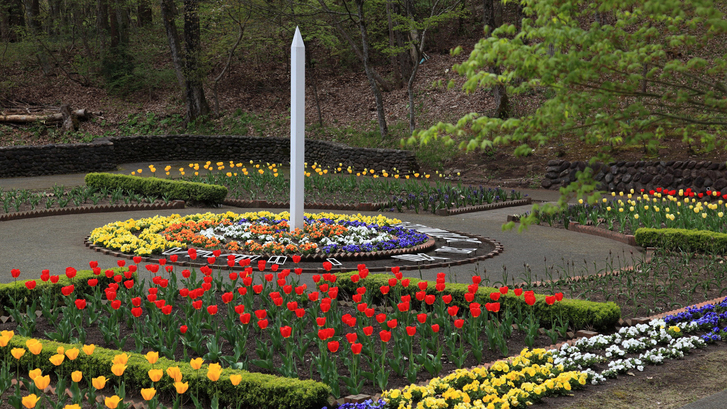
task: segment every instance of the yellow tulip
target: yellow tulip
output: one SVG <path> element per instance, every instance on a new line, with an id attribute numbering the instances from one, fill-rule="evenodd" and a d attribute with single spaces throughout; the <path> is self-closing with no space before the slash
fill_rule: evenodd
<path id="1" fill-rule="evenodd" d="M 84 345 L 82 348 L 85 354 L 90 356 L 91 355 L 92 355 L 95 349 L 95 345 L 93 344 L 89 344 L 91 345 Z"/>
<path id="2" fill-rule="evenodd" d="M 66 349 L 62 346 L 58 346 L 56 351 L 58 355 L 59 354 L 64 354 L 65 350 Z"/>
<path id="3" fill-rule="evenodd" d="M 200 369 L 204 361 L 203 358 L 195 358 L 190 361 L 190 365 L 193 369 L 198 370 Z"/>
<path id="4" fill-rule="evenodd" d="M 95 389 L 100 390 L 104 388 L 107 381 L 107 378 L 104 376 L 100 376 L 92 379 L 92 384 Z"/>
<path id="5" fill-rule="evenodd" d="M 38 340 L 34 339 L 30 339 L 26 341 L 26 346 L 28 347 L 29 351 L 35 355 L 39 355 L 42 350 L 42 345 Z"/>
<path id="6" fill-rule="evenodd" d="M 81 381 L 82 379 L 82 372 L 80 371 L 73 371 L 71 377 L 72 375 L 72 380 L 77 383 Z"/>
<path id="7" fill-rule="evenodd" d="M 78 348 L 72 348 L 70 349 L 65 351 L 66 358 L 67 356 L 69 360 L 74 360 L 78 357 L 79 353 L 80 352 Z"/>
<path id="8" fill-rule="evenodd" d="M 175 388 L 178 394 L 183 394 L 187 391 L 189 384 L 188 386 L 188 382 L 183 383 L 178 381 L 174 383 Z"/>
<path id="9" fill-rule="evenodd" d="M 145 357 L 149 363 L 153 365 L 154 364 L 158 361 L 159 355 L 159 353 L 154 351 L 149 351 L 145 356 Z"/>
<path id="10" fill-rule="evenodd" d="M 81 409 L 81 406 L 77 404 L 69 404 L 64 406 L 64 409 Z"/>
<path id="11" fill-rule="evenodd" d="M 207 375 L 208 379 L 209 379 L 214 382 L 218 380 L 220 377 L 222 370 L 221 365 L 216 363 L 213 363 L 209 365 Z"/>
<path id="12" fill-rule="evenodd" d="M 113 395 L 115 396 L 105 398 L 104 402 L 107 407 L 111 409 L 116 409 L 121 401 L 122 400 L 119 396 Z"/>
<path id="13" fill-rule="evenodd" d="M 23 406 L 29 409 L 31 409 L 35 407 L 40 398 L 34 394 L 29 395 L 22 398 L 22 402 Z"/>
<path id="14" fill-rule="evenodd" d="M 66 357 L 62 354 L 55 354 L 49 358 L 49 361 L 55 365 L 56 366 L 58 366 L 62 364 L 65 358 Z"/>
<path id="15" fill-rule="evenodd" d="M 126 365 L 128 361 L 128 355 L 125 353 L 121 354 L 115 355 L 112 362 L 112 364 L 119 364 Z"/>
<path id="16" fill-rule="evenodd" d="M 51 376 L 48 375 L 44 376 L 36 376 L 33 380 L 34 383 L 37 388 L 42 391 L 43 390 L 50 384 L 50 377 Z"/>
<path id="17" fill-rule="evenodd" d="M 118 376 L 122 376 L 127 366 L 123 364 L 113 364 L 111 370 L 114 375 Z"/>
<path id="18" fill-rule="evenodd" d="M 13 348 L 11 351 L 12 355 L 18 360 L 20 360 L 24 354 L 25 354 L 26 350 L 22 348 Z"/>
<path id="19" fill-rule="evenodd" d="M 148 375 L 152 381 L 153 382 L 157 382 L 162 378 L 163 374 L 163 370 L 159 369 L 152 369 L 148 371 Z"/>
<path id="20" fill-rule="evenodd" d="M 42 374 L 42 370 L 38 368 L 35 369 L 30 371 L 29 372 L 29 377 L 32 381 L 33 380 L 38 376 L 41 376 Z"/>
<path id="21" fill-rule="evenodd" d="M 0 346 L 5 347 L 10 340 L 11 340 L 14 335 L 14 331 L 2 330 L 4 331 L 0 331 L 0 342 L 2 342 L 2 340 L 5 340 L 5 344 L 0 343 Z"/>
<path id="22" fill-rule="evenodd" d="M 168 376 L 174 380 L 176 382 L 181 382 L 182 376 L 180 369 L 181 368 L 174 366 L 176 367 L 171 367 L 167 368 L 166 372 Z"/>
<path id="23" fill-rule="evenodd" d="M 141 390 L 141 394 L 144 400 L 148 401 L 152 399 L 155 395 L 156 391 L 154 388 L 144 388 L 142 389 Z"/>
<path id="24" fill-rule="evenodd" d="M 1 336 L 0 337 L 0 347 L 6 347 L 8 344 L 10 340 L 10 338 L 3 335 Z"/>
<path id="25" fill-rule="evenodd" d="M 233 374 L 232 376 L 231 374 L 229 378 L 232 385 L 236 386 L 240 383 L 242 379 L 242 375 L 238 374 Z"/>

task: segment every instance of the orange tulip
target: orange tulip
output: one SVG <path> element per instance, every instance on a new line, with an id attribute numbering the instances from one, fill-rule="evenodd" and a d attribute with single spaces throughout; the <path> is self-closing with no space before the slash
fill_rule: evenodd
<path id="1" fill-rule="evenodd" d="M 49 361 L 55 365 L 56 366 L 58 366 L 62 364 L 65 358 L 66 357 L 62 354 L 55 354 L 49 358 Z"/>
<path id="2" fill-rule="evenodd" d="M 167 368 L 166 372 L 168 376 L 174 380 L 176 382 L 181 382 L 182 376 L 180 368 L 175 366 L 176 367 L 171 367 Z"/>
<path id="3" fill-rule="evenodd" d="M 22 398 L 22 402 L 23 406 L 29 409 L 31 409 L 35 407 L 40 398 L 34 394 L 29 395 Z"/>
<path id="4" fill-rule="evenodd" d="M 92 379 L 92 384 L 95 389 L 100 390 L 104 388 L 107 381 L 107 378 L 104 376 L 100 376 Z"/>
<path id="5" fill-rule="evenodd" d="M 82 379 L 82 372 L 80 371 L 73 371 L 71 377 L 72 375 L 72 380 L 77 383 L 81 381 Z"/>
<path id="6" fill-rule="evenodd" d="M 127 366 L 123 364 L 114 364 L 111 369 L 112 373 L 117 376 L 122 376 Z"/>
<path id="7" fill-rule="evenodd" d="M 159 369 L 152 369 L 148 371 L 148 375 L 152 381 L 153 382 L 157 382 L 162 378 L 163 374 L 163 370 Z"/>
<path id="8" fill-rule="evenodd" d="M 204 361 L 202 358 L 195 358 L 190 361 L 190 365 L 193 369 L 198 370 L 200 369 Z"/>
<path id="9" fill-rule="evenodd" d="M 113 395 L 115 396 L 105 398 L 104 402 L 107 407 L 111 409 L 116 409 L 121 401 L 122 400 L 119 396 Z"/>
<path id="10" fill-rule="evenodd" d="M 36 387 L 40 390 L 45 390 L 45 389 L 50 383 L 50 378 L 49 374 L 44 376 L 36 376 L 33 380 Z"/>
<path id="11" fill-rule="evenodd" d="M 95 345 L 93 344 L 89 344 L 91 345 L 84 345 L 82 348 L 85 354 L 89 356 L 92 355 L 95 349 Z"/>
<path id="12" fill-rule="evenodd" d="M 159 357 L 159 353 L 158 352 L 150 351 L 145 355 L 145 357 L 149 363 L 153 365 L 154 364 L 156 363 Z"/>
<path id="13" fill-rule="evenodd" d="M 236 386 L 240 383 L 242 379 L 242 375 L 238 374 L 233 374 L 232 376 L 231 374 L 229 378 L 232 385 Z"/>
<path id="14" fill-rule="evenodd" d="M 18 360 L 20 360 L 24 355 L 26 351 L 25 349 L 21 348 L 14 348 L 11 350 L 11 354 Z"/>
<path id="15" fill-rule="evenodd" d="M 65 351 L 65 353 L 66 357 L 70 360 L 74 360 L 78 357 L 79 353 L 80 352 L 78 348 L 72 348 L 70 349 Z"/>
<path id="16" fill-rule="evenodd" d="M 221 365 L 216 363 L 213 363 L 209 365 L 208 369 L 207 376 L 211 381 L 216 382 L 220 377 L 222 370 Z"/>
<path id="17" fill-rule="evenodd" d="M 141 389 L 141 394 L 144 400 L 148 401 L 152 399 L 155 395 L 156 391 L 156 389 L 152 388 L 145 388 Z"/>

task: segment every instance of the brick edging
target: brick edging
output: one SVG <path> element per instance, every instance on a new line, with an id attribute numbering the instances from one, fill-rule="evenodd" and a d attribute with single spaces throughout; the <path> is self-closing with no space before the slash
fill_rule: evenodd
<path id="1" fill-rule="evenodd" d="M 51 216 L 82 214 L 91 213 L 114 212 L 128 211 L 149 210 L 176 209 L 185 209 L 185 202 L 181 200 L 175 200 L 167 203 L 109 205 L 96 205 L 85 207 L 71 207 L 48 209 L 9 213 L 0 215 L 0 222 L 5 221 L 32 218 Z"/>
<path id="2" fill-rule="evenodd" d="M 377 211 L 384 207 L 384 202 L 349 204 L 324 203 L 314 202 L 311 203 L 305 203 L 306 208 L 329 210 L 340 210 L 363 211 Z M 222 203 L 229 206 L 244 208 L 290 208 L 290 202 L 271 202 L 264 200 L 253 200 L 227 199 Z"/>
<path id="3" fill-rule="evenodd" d="M 441 209 L 437 210 L 436 214 L 442 216 L 447 216 L 466 213 L 490 210 L 501 208 L 518 206 L 530 204 L 532 202 L 532 198 L 528 197 L 529 198 L 522 199 L 505 201 L 492 203 L 479 205 L 462 207 L 454 209 Z"/>
<path id="4" fill-rule="evenodd" d="M 634 235 L 628 235 L 592 226 L 582 225 L 577 222 L 570 221 L 569 223 L 568 230 L 593 235 L 610 239 L 632 246 L 637 246 Z"/>

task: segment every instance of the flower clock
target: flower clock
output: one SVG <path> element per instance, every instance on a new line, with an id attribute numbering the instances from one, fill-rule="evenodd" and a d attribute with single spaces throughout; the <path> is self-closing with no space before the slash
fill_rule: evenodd
<path id="1" fill-rule="evenodd" d="M 228 212 L 220 214 L 207 213 L 184 216 L 172 215 L 167 217 L 157 216 L 149 218 L 110 223 L 93 231 L 89 238 L 92 243 L 125 253 L 143 256 L 157 254 L 174 247 L 219 250 L 250 254 L 291 255 L 296 254 L 304 256 L 320 254 L 327 255 L 346 253 L 368 253 L 387 250 L 411 248 L 426 242 L 429 237 L 413 230 L 395 226 L 400 220 L 377 216 L 349 215 L 328 213 L 306 214 L 304 220 L 304 228 L 290 231 L 289 213 L 254 212 L 242 214 Z"/>

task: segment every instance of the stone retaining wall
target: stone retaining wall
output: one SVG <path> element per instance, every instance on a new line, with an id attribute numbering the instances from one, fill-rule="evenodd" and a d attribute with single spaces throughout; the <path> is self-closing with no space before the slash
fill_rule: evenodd
<path id="1" fill-rule="evenodd" d="M 121 163 L 182 160 L 207 161 L 230 161 L 241 162 L 258 161 L 288 164 L 290 157 L 290 140 L 286 138 L 264 138 L 248 136 L 236 136 L 166 135 L 162 136 L 127 136 L 96 139 L 93 143 L 58 145 L 7 147 L 0 147 L 0 177 L 18 177 L 114 170 Z M 325 141 L 305 140 L 305 159 L 310 164 L 316 162 L 322 166 L 338 167 L 340 162 L 345 167 L 351 166 L 359 170 L 366 168 L 379 170 L 396 168 L 400 173 L 415 172 L 419 170 L 415 155 L 409 151 L 349 147 L 345 145 Z"/>
<path id="2" fill-rule="evenodd" d="M 601 190 L 626 192 L 632 189 L 639 191 L 640 189 L 651 190 L 659 187 L 677 190 L 689 188 L 697 192 L 702 192 L 708 189 L 720 191 L 727 187 L 727 166 L 723 163 L 707 161 L 693 161 L 687 161 L 627 162 L 623 161 L 606 164 L 599 163 L 592 165 L 594 179 L 600 184 L 596 187 Z M 557 160 L 550 160 L 547 165 L 546 174 L 541 184 L 542 188 L 557 189 L 568 184 L 576 179 L 576 172 L 586 170 L 587 162 L 578 161 L 572 162 Z"/>

